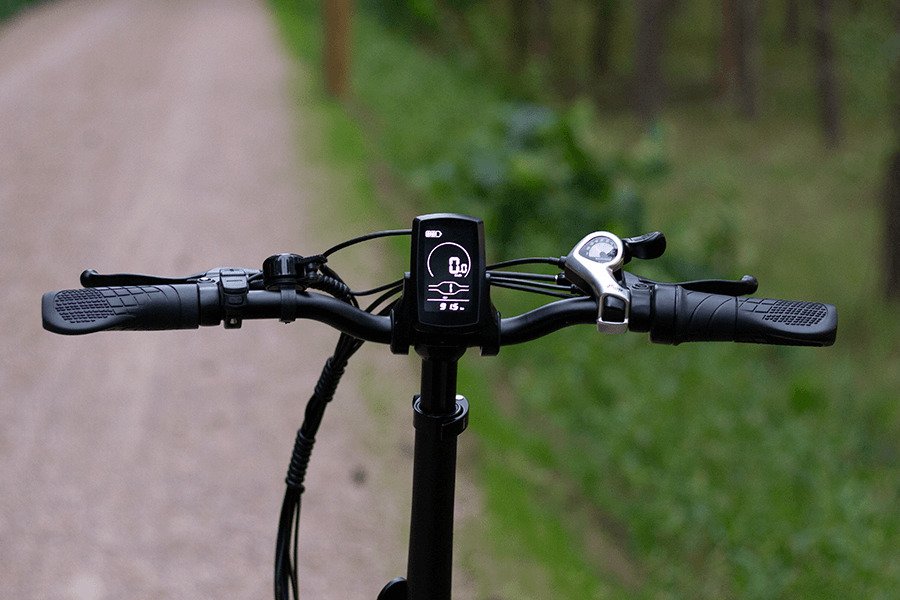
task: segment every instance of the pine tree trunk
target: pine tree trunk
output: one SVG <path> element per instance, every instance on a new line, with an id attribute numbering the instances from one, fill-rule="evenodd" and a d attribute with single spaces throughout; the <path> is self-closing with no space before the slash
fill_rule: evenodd
<path id="1" fill-rule="evenodd" d="M 737 49 L 736 64 L 736 88 L 738 109 L 745 118 L 752 119 L 756 118 L 758 114 L 758 87 L 760 63 L 760 0 L 738 0 L 735 13 L 737 19 L 736 32 Z"/>
<path id="2" fill-rule="evenodd" d="M 719 95 L 724 98 L 729 98 L 734 94 L 735 76 L 737 69 L 737 63 L 738 45 L 736 29 L 737 25 L 736 8 L 736 0 L 722 0 L 721 7 L 721 24 L 722 28 L 719 51 L 719 69 L 716 82 Z"/>
<path id="3" fill-rule="evenodd" d="M 894 138 L 894 152 L 888 163 L 884 193 L 885 221 L 886 293 L 889 298 L 900 301 L 900 55 L 895 53 L 891 75 L 892 82 L 890 103 L 892 107 Z M 893 5 L 895 36 L 900 37 L 900 0 L 895 0 Z"/>
<path id="4" fill-rule="evenodd" d="M 534 44 L 533 49 L 538 55 L 546 57 L 550 55 L 552 45 L 553 32 L 551 23 L 552 17 L 552 6 L 550 0 L 534 0 L 534 4 L 536 12 L 536 23 L 534 37 Z M 526 0 L 519 0 L 524 2 Z"/>
<path id="5" fill-rule="evenodd" d="M 620 7 L 620 0 L 600 0 L 597 12 L 597 16 L 592 45 L 592 73 L 596 78 L 605 75 L 609 72 L 612 47 L 612 39 Z"/>
<path id="6" fill-rule="evenodd" d="M 885 192 L 886 225 L 885 250 L 887 264 L 886 269 L 886 292 L 888 297 L 900 301 L 900 135 L 898 135 L 897 146 L 888 164 L 888 171 L 886 179 Z"/>
<path id="7" fill-rule="evenodd" d="M 636 4 L 637 16 L 634 71 L 635 77 L 635 106 L 639 117 L 647 124 L 657 119 L 663 103 L 664 85 L 661 66 L 664 34 L 664 17 L 663 10 L 664 0 L 638 0 Z"/>
<path id="8" fill-rule="evenodd" d="M 512 29 L 510 38 L 511 46 L 510 50 L 512 58 L 513 68 L 514 72 L 521 72 L 527 64 L 530 50 L 530 35 L 528 2 L 524 0 L 510 0 L 511 21 Z"/>
<path id="9" fill-rule="evenodd" d="M 787 0 L 786 4 L 784 32 L 784 40 L 788 45 L 795 46 L 799 42 L 800 36 L 800 4 L 799 0 Z"/>
<path id="10" fill-rule="evenodd" d="M 815 55 L 817 88 L 819 98 L 820 120 L 823 133 L 827 144 L 831 147 L 837 146 L 840 142 L 842 135 L 840 107 L 833 36 L 831 24 L 832 8 L 832 0 L 815 0 L 815 17 L 814 50 Z"/>
<path id="11" fill-rule="evenodd" d="M 760 0 L 722 0 L 722 28 L 719 67 L 717 82 L 720 95 L 733 100 L 740 114 L 749 119 L 755 119 L 758 113 L 758 96 L 760 61 L 760 31 L 761 9 Z"/>
<path id="12" fill-rule="evenodd" d="M 350 59 L 351 0 L 325 0 L 323 8 L 324 13 L 325 33 L 324 64 L 326 90 L 332 97 L 341 99 L 347 96 L 349 85 Z"/>

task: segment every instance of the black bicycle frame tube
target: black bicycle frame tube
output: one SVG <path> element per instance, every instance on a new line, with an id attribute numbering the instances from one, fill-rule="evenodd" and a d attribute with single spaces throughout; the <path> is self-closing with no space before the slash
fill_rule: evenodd
<path id="1" fill-rule="evenodd" d="M 467 424 L 467 403 L 456 399 L 457 361 L 465 349 L 418 349 L 422 357 L 421 394 L 414 402 L 415 440 L 410 538 L 407 574 L 408 600 L 451 600 L 452 564 L 457 438 Z"/>

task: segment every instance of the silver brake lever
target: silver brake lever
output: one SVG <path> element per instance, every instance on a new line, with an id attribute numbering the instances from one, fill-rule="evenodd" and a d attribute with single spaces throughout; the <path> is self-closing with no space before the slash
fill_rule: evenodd
<path id="1" fill-rule="evenodd" d="M 585 236 L 571 251 L 565 259 L 565 272 L 568 279 L 586 290 L 591 290 L 598 301 L 598 314 L 597 323 L 598 331 L 602 333 L 625 333 L 628 329 L 628 319 L 630 311 L 630 291 L 617 282 L 614 274 L 620 270 L 624 263 L 625 256 L 623 243 L 619 237 L 607 231 L 598 231 Z"/>

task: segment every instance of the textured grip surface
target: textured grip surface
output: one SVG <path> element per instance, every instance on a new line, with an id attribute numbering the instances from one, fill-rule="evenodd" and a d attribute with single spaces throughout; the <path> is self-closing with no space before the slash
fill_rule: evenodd
<path id="1" fill-rule="evenodd" d="M 177 285 L 102 287 L 66 290 L 44 294 L 42 301 L 43 328 L 56 333 L 72 335 L 89 333 L 106 330 L 155 330 L 197 328 L 199 324 L 199 303 L 198 288 L 196 284 L 181 284 Z"/>
<path id="2" fill-rule="evenodd" d="M 674 344 L 696 341 L 731 341 L 763 344 L 825 346 L 833 344 L 836 336 L 837 314 L 834 306 L 821 303 L 759 298 L 743 298 L 685 290 L 676 285 L 657 285 L 654 291 L 653 306 L 653 323 L 650 330 L 653 341 Z"/>
<path id="3" fill-rule="evenodd" d="M 782 323 L 790 326 L 805 327 L 811 327 L 819 325 L 827 316 L 828 312 L 827 305 L 821 303 L 755 298 L 743 298 L 738 300 L 739 309 L 761 315 L 763 321 L 770 321 L 774 323 Z"/>
<path id="4" fill-rule="evenodd" d="M 833 344 L 836 338 L 837 316 L 835 307 L 823 303 L 754 298 L 747 298 L 738 300 L 738 310 L 736 318 L 736 341 L 741 342 L 792 345 L 806 345 L 823 346 Z"/>

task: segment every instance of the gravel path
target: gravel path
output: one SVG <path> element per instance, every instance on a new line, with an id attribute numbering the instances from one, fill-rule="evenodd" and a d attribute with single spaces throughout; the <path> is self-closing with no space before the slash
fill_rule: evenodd
<path id="1" fill-rule="evenodd" d="M 76 286 L 81 269 L 182 275 L 222 265 L 257 267 L 267 255 L 285 250 L 311 254 L 329 243 L 301 208 L 326 205 L 322 171 L 299 161 L 291 82 L 295 71 L 283 55 L 264 3 L 241 0 L 153 1 L 74 0 L 45 4 L 0 27 L 0 271 L 3 339 L 0 353 L 0 597 L 20 599 L 269 598 L 275 530 L 290 446 L 308 394 L 337 336 L 325 326 L 250 322 L 241 331 L 123 332 L 68 338 L 43 332 L 38 321 L 41 292 Z M 309 475 L 301 535 L 303 598 L 321 599 L 374 598 L 385 581 L 404 572 L 411 430 L 407 404 L 416 384 L 397 388 L 408 366 L 370 348 L 362 352 L 326 418 Z M 373 418 L 357 390 L 364 385 L 403 400 Z M 388 379 L 376 377 L 375 359 L 393 366 Z M 394 415 L 400 415 L 400 432 L 385 434 Z"/>

